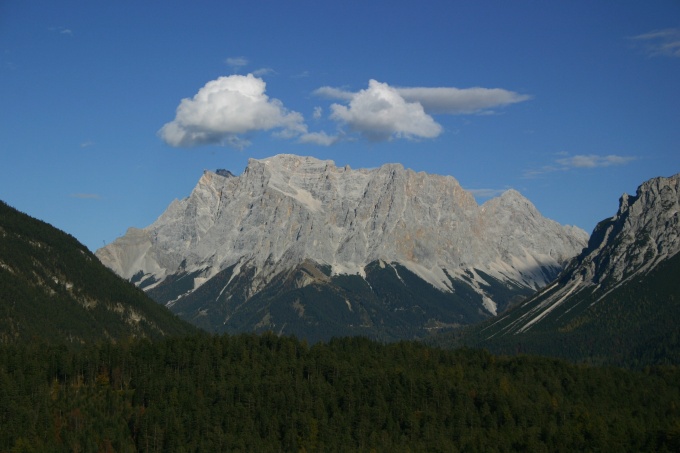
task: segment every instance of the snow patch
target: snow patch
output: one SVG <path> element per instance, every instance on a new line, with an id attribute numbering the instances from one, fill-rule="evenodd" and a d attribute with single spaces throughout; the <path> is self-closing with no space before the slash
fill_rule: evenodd
<path id="1" fill-rule="evenodd" d="M 492 315 L 496 316 L 497 314 L 497 305 L 493 300 L 486 296 L 483 296 L 482 299 L 483 305 Z"/>

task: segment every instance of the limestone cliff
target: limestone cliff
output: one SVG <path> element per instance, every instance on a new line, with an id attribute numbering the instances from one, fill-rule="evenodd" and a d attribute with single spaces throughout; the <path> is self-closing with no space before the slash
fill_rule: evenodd
<path id="1" fill-rule="evenodd" d="M 489 323 L 470 329 L 467 342 L 472 345 L 502 352 L 520 351 L 535 354 L 548 354 L 600 363 L 678 363 L 679 352 L 677 318 L 680 313 L 678 271 L 680 267 L 680 173 L 670 177 L 654 178 L 640 185 L 634 196 L 625 194 L 620 198 L 618 210 L 615 215 L 600 222 L 594 230 L 586 248 L 572 260 L 554 283 Z"/>
<path id="2" fill-rule="evenodd" d="M 469 192 L 465 191 L 453 177 L 414 172 L 398 164 L 389 164 L 370 170 L 336 166 L 333 162 L 291 155 L 280 155 L 260 160 L 251 159 L 242 175 L 234 176 L 227 172 L 205 172 L 188 198 L 173 202 L 153 224 L 143 229 L 130 229 L 125 236 L 97 251 L 97 256 L 108 266 L 125 278 L 132 279 L 149 291 L 161 285 L 171 276 L 187 275 L 194 279 L 184 293 L 160 301 L 171 304 L 193 292 L 227 268 L 232 278 L 247 270 L 249 277 L 244 301 L 255 296 L 279 276 L 308 262 L 329 269 L 328 276 L 345 275 L 365 276 L 370 263 L 396 263 L 443 293 L 455 292 L 453 281 L 464 281 L 481 299 L 480 309 L 491 315 L 501 308 L 488 288 L 494 281 L 531 291 L 541 287 L 555 277 L 565 263 L 585 247 L 588 237 L 583 230 L 564 226 L 543 217 L 528 200 L 513 189 L 479 206 Z M 221 291 L 229 293 L 228 283 Z"/>

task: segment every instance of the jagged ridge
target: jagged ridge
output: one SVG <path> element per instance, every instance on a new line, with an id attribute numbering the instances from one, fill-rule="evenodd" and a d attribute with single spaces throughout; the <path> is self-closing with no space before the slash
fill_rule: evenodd
<path id="1" fill-rule="evenodd" d="M 680 210 L 680 174 L 667 178 L 654 178 L 644 183 L 638 188 L 635 197 L 625 194 L 621 197 L 616 215 L 599 223 L 593 231 L 587 248 L 572 261 L 552 285 L 493 322 L 470 333 L 469 342 L 507 352 L 520 344 L 525 352 L 548 352 L 576 356 L 605 361 L 604 354 L 614 354 L 610 346 L 622 342 L 633 348 L 625 338 L 640 338 L 639 342 L 649 342 L 650 335 L 657 339 L 664 325 L 663 318 L 676 319 L 680 311 L 680 306 L 675 299 L 680 295 L 680 286 L 673 274 L 677 272 L 680 255 L 680 223 L 677 215 Z M 678 334 L 677 328 L 666 325 L 665 338 L 670 339 Z M 642 344 L 636 344 L 635 350 L 642 348 Z M 560 349 L 555 345 L 563 341 Z"/>
<path id="2" fill-rule="evenodd" d="M 330 268 L 329 275 L 366 275 L 366 267 L 372 263 L 396 263 L 442 292 L 454 293 L 453 281 L 464 281 L 480 297 L 482 310 L 488 315 L 504 308 L 486 289 L 491 284 L 487 278 L 533 291 L 553 279 L 567 260 L 577 254 L 586 244 L 587 233 L 573 227 L 565 227 L 542 217 L 530 202 L 513 189 L 479 207 L 471 194 L 463 189 L 453 177 L 417 173 L 398 164 L 388 164 L 372 170 L 338 167 L 332 162 L 290 155 L 281 155 L 261 160 L 251 159 L 241 177 L 205 172 L 191 195 L 182 201 L 174 201 L 163 215 L 146 229 L 129 229 L 126 235 L 96 252 L 103 262 L 125 278 L 134 278 L 148 290 L 161 286 L 172 276 L 181 274 L 192 280 L 183 287 L 186 293 L 193 292 L 226 269 L 230 269 L 231 278 L 220 291 L 230 293 L 230 282 L 243 272 L 249 275 L 244 297 L 246 301 L 264 289 L 283 272 L 289 272 L 307 261 Z M 175 293 L 173 299 L 159 299 L 164 303 L 172 303 L 179 294 Z"/>

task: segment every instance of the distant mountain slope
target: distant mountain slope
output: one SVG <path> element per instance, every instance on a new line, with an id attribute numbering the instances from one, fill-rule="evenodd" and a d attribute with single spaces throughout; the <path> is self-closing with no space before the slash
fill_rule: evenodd
<path id="1" fill-rule="evenodd" d="M 552 280 L 568 260 L 586 247 L 586 232 L 545 219 L 528 200 L 512 189 L 480 206 L 452 177 L 413 172 L 398 164 L 387 164 L 375 169 L 352 169 L 309 157 L 280 155 L 263 160 L 251 159 L 242 175 L 236 177 L 227 171 L 205 172 L 188 198 L 174 201 L 155 223 L 143 229 L 130 228 L 126 235 L 96 252 L 98 257 L 115 272 L 139 285 L 155 299 L 188 320 L 211 331 L 221 332 L 270 330 L 314 339 L 361 333 L 375 338 L 410 338 L 427 334 L 438 326 L 463 325 L 479 321 L 504 310 L 514 299 L 525 297 Z"/>
<path id="2" fill-rule="evenodd" d="M 680 363 L 680 213 L 680 174 L 667 178 L 655 178 L 640 185 L 635 196 L 622 195 L 617 215 L 599 223 L 593 232 L 587 248 L 573 260 L 556 281 L 529 300 L 510 310 L 495 320 L 471 329 L 464 338 L 464 343 L 485 347 L 497 352 L 520 352 L 545 354 L 595 362 L 639 365 L 659 363 Z"/>
<path id="3" fill-rule="evenodd" d="M 105 340 L 115 340 L 132 336 L 152 337 L 190 333 L 196 331 L 193 327 L 180 320 L 165 308 L 160 306 L 131 284 L 121 279 L 101 264 L 97 258 L 73 237 L 41 221 L 22 213 L 0 201 L 0 342 L 6 343 L 38 338 L 54 341 L 64 340 L 77 343 Z"/>

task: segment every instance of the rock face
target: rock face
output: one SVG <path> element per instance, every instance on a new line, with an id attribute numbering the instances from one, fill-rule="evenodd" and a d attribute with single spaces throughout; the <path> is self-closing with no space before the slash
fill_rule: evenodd
<path id="1" fill-rule="evenodd" d="M 670 319 L 676 320 L 680 310 L 677 300 L 680 295 L 680 283 L 676 275 L 680 267 L 680 174 L 671 177 L 651 179 L 640 186 L 634 196 L 624 194 L 620 199 L 618 212 L 614 216 L 599 223 L 593 231 L 587 247 L 567 267 L 554 283 L 475 333 L 477 344 L 485 347 L 522 344 L 523 352 L 548 353 L 573 349 L 574 357 L 589 358 L 624 353 L 624 344 L 632 351 L 645 347 L 649 351 L 659 346 L 651 341 L 658 336 Z M 679 333 L 674 320 L 666 336 L 670 337 Z M 617 351 L 608 350 L 605 345 L 616 345 Z"/>
<path id="2" fill-rule="evenodd" d="M 333 162 L 290 155 L 281 155 L 261 160 L 251 159 L 243 174 L 237 177 L 228 172 L 205 172 L 188 198 L 173 202 L 158 220 L 144 229 L 131 229 L 122 237 L 96 252 L 99 259 L 120 275 L 136 282 L 160 302 L 174 307 L 215 277 L 229 275 L 218 294 L 235 297 L 234 285 L 239 281 L 239 297 L 244 304 L 293 271 L 317 268 L 296 284 L 298 289 L 312 284 L 327 285 L 342 275 L 356 276 L 367 281 L 367 269 L 402 268 L 441 293 L 454 294 L 456 284 L 463 282 L 478 299 L 480 312 L 489 316 L 503 309 L 513 295 L 531 292 L 552 281 L 564 264 L 584 247 L 589 236 L 578 228 L 562 226 L 541 216 L 532 204 L 513 189 L 479 206 L 453 177 L 418 173 L 391 163 L 371 170 L 336 167 Z M 216 297 L 211 293 L 202 305 L 201 317 L 210 319 Z M 229 318 L 207 323 L 215 330 L 229 330 Z M 494 285 L 506 288 L 502 297 L 489 289 Z M 282 327 L 270 318 L 264 325 L 274 330 Z M 192 280 L 176 290 L 180 276 Z M 196 322 L 198 314 L 181 313 Z"/>
<path id="3" fill-rule="evenodd" d="M 636 276 L 644 275 L 663 261 L 677 254 L 680 249 L 680 225 L 678 217 L 680 194 L 680 174 L 669 178 L 656 178 L 646 182 L 639 187 L 634 197 L 624 193 L 620 199 L 618 213 L 613 217 L 599 223 L 593 232 L 587 248 L 574 264 L 581 274 L 581 280 L 589 285 L 594 284 L 598 290 L 610 291 Z"/>

